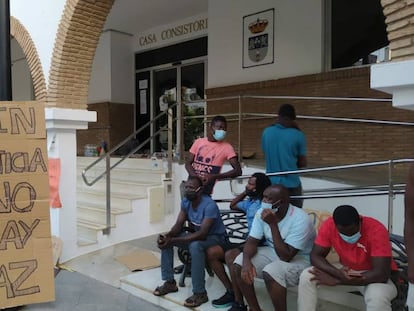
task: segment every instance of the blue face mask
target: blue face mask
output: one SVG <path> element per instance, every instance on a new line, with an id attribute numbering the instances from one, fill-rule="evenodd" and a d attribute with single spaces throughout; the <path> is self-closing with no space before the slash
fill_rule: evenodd
<path id="1" fill-rule="evenodd" d="M 226 135 L 226 131 L 224 130 L 214 130 L 214 132 L 213 136 L 216 141 L 220 141 L 224 140 Z"/>
<path id="2" fill-rule="evenodd" d="M 357 232 L 351 236 L 349 236 L 339 233 L 339 234 L 343 240 L 347 243 L 351 244 L 355 244 L 361 237 L 361 233 L 359 231 Z"/>

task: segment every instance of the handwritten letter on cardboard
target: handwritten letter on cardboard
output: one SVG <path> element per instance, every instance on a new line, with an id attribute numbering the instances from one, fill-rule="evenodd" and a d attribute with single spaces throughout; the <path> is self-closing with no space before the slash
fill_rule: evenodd
<path id="1" fill-rule="evenodd" d="M 51 242 L 49 202 L 48 167 L 44 110 L 44 105 L 39 102 L 0 102 L 0 308 L 17 306 L 54 300 L 55 294 Z"/>

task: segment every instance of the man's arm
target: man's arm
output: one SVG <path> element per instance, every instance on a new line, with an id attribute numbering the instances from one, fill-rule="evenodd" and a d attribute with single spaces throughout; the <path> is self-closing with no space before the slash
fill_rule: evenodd
<path id="1" fill-rule="evenodd" d="M 166 233 L 166 236 L 173 237 L 174 237 L 181 233 L 182 229 L 187 218 L 187 217 L 186 213 L 182 210 L 181 209 L 177 217 L 176 223 L 173 225 L 168 233 Z"/>
<path id="2" fill-rule="evenodd" d="M 160 234 L 157 241 L 158 247 L 161 249 L 165 248 L 171 245 L 171 243 L 172 239 L 181 233 L 184 224 L 187 218 L 187 217 L 186 213 L 182 210 L 180 210 L 179 214 L 178 214 L 176 222 L 169 231 L 165 234 Z"/>
<path id="3" fill-rule="evenodd" d="M 345 277 L 344 276 L 343 272 L 328 262 L 326 258 L 331 248 L 329 247 L 323 247 L 319 245 L 315 244 L 314 244 L 310 255 L 311 263 L 313 266 L 322 271 L 328 274 L 338 280 L 338 281 Z"/>
<path id="4" fill-rule="evenodd" d="M 299 156 L 298 159 L 297 164 L 298 168 L 303 168 L 307 166 L 307 157 L 305 156 Z"/>
<path id="5" fill-rule="evenodd" d="M 195 155 L 189 152 L 186 159 L 185 166 L 186 169 L 190 177 L 191 176 L 196 176 L 196 174 L 192 165 L 192 164 L 194 161 Z"/>
<path id="6" fill-rule="evenodd" d="M 173 237 L 171 240 L 171 244 L 173 245 L 182 243 L 186 244 L 197 240 L 205 240 L 207 236 L 209 231 L 215 220 L 214 218 L 204 218 L 201 225 L 200 230 L 197 231 L 192 233 L 187 234 L 183 236 Z"/>
<path id="7" fill-rule="evenodd" d="M 411 283 L 414 283 L 414 165 L 409 169 L 408 179 L 406 184 L 405 193 L 404 203 L 405 209 L 404 232 L 404 238 L 406 250 L 408 258 L 408 278 Z"/>
<path id="8" fill-rule="evenodd" d="M 254 266 L 252 264 L 251 260 L 253 257 L 257 252 L 257 248 L 260 241 L 254 238 L 249 236 L 243 248 L 243 263 L 241 271 L 241 276 L 242 280 L 248 284 L 252 284 L 254 281 L 255 276 L 256 278 L 256 270 Z"/>
<path id="9" fill-rule="evenodd" d="M 278 226 L 279 221 L 274 213 L 271 209 L 263 209 L 261 216 L 262 220 L 267 223 L 271 229 L 272 234 L 272 238 L 275 251 L 280 259 L 287 262 L 290 262 L 294 256 L 298 253 L 298 250 L 287 243 L 285 243 L 280 234 Z"/>
<path id="10" fill-rule="evenodd" d="M 238 203 L 245 199 L 246 195 L 246 191 L 244 191 L 238 195 L 231 201 L 230 205 L 230 209 L 235 210 L 239 210 L 241 211 L 237 206 Z"/>
<path id="11" fill-rule="evenodd" d="M 337 268 L 327 261 L 326 257 L 331 249 L 314 244 L 311 254 L 311 262 L 314 267 L 330 276 L 330 279 L 334 278 L 336 280 L 335 285 L 357 285 L 364 286 L 373 283 L 384 283 L 389 279 L 390 275 L 391 257 L 372 257 L 371 261 L 372 269 L 361 273 L 360 276 L 352 276 L 348 274 L 346 270 Z M 316 276 L 320 281 L 324 279 L 323 273 Z"/>
<path id="12" fill-rule="evenodd" d="M 241 165 L 240 164 L 236 156 L 228 160 L 231 165 L 233 169 L 226 172 L 217 174 L 214 174 L 208 175 L 208 182 L 213 182 L 217 180 L 229 178 L 233 178 L 241 175 L 242 173 Z"/>

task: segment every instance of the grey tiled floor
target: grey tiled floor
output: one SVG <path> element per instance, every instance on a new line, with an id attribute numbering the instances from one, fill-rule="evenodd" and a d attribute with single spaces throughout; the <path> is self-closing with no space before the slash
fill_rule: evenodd
<path id="1" fill-rule="evenodd" d="M 16 308 L 5 309 L 8 310 L 32 310 L 41 311 L 45 310 L 66 311 L 136 311 L 140 310 L 144 311 L 153 311 L 166 310 L 128 293 L 122 290 L 76 272 L 71 272 L 63 270 L 55 277 L 56 300 L 52 302 L 28 305 Z"/>

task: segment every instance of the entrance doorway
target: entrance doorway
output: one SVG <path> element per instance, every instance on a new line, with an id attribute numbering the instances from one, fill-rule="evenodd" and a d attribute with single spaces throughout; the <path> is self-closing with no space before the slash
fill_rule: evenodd
<path id="1" fill-rule="evenodd" d="M 139 141 L 143 141 L 149 137 L 154 136 L 151 140 L 144 148 L 147 152 L 151 154 L 155 152 L 165 152 L 168 148 L 168 132 L 167 125 L 168 123 L 167 114 L 157 117 L 167 111 L 172 106 L 174 119 L 173 126 L 173 145 L 176 153 L 189 149 L 194 139 L 203 136 L 204 132 L 204 128 L 203 117 L 205 113 L 205 104 L 204 97 L 206 76 L 205 78 L 205 59 L 196 59 L 176 63 L 169 66 L 161 66 L 136 73 L 137 85 L 136 128 L 138 129 L 146 123 L 151 120 L 157 119 L 150 128 L 139 133 L 137 137 Z M 185 117 L 193 117 L 191 120 Z M 159 135 L 153 135 L 159 131 Z"/>

